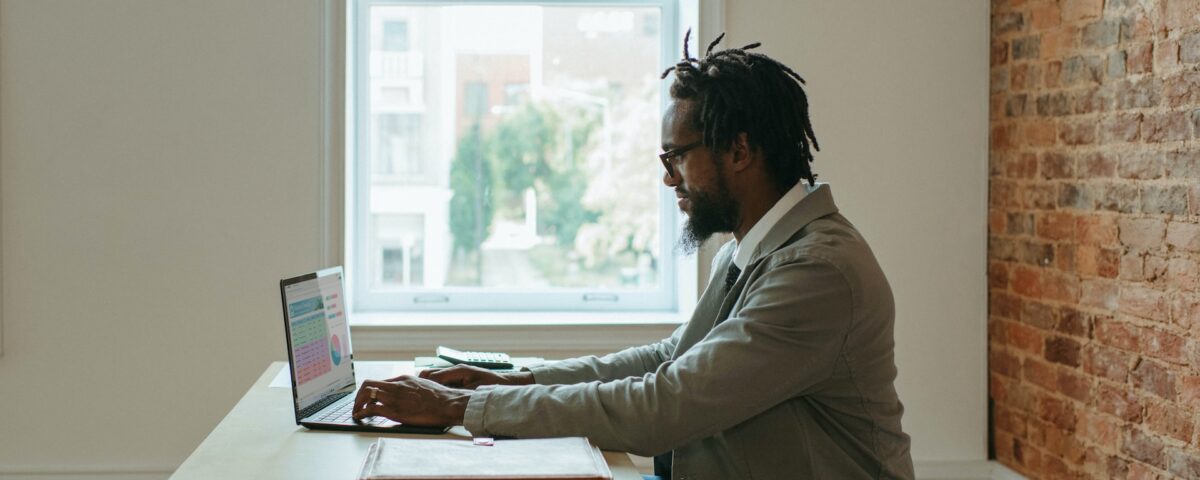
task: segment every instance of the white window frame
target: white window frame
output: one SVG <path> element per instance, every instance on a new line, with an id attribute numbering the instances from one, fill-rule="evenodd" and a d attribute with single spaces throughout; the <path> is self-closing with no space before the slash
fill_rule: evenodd
<path id="1" fill-rule="evenodd" d="M 676 257 L 672 242 L 678 235 L 679 219 L 671 192 L 660 188 L 660 207 L 666 213 L 662 233 L 664 240 L 660 246 L 660 288 L 652 291 L 619 292 L 590 289 L 555 289 L 553 293 L 471 287 L 445 288 L 436 292 L 399 289 L 386 295 L 368 292 L 358 286 L 369 285 L 368 255 L 355 256 L 355 252 L 366 252 L 367 235 L 354 235 L 370 213 L 354 206 L 365 205 L 369 191 L 369 159 L 359 159 L 355 152 L 364 152 L 368 136 L 364 128 L 354 128 L 369 120 L 369 110 L 364 97 L 355 94 L 369 88 L 369 78 L 361 73 L 366 66 L 368 48 L 356 48 L 369 42 L 369 20 L 366 10 L 372 5 L 438 5 L 446 2 L 385 0 L 347 0 L 344 21 L 336 18 L 326 24 L 341 24 L 354 38 L 342 34 L 347 46 L 342 52 L 346 85 L 355 86 L 345 90 L 344 101 L 345 163 L 343 188 L 353 192 L 353 196 L 346 195 L 343 189 L 326 189 L 327 206 L 339 190 L 345 203 L 342 215 L 329 215 L 346 221 L 340 252 L 323 255 L 330 259 L 341 257 L 350 267 L 348 295 L 354 312 L 367 314 L 497 312 L 641 312 L 676 318 L 691 310 L 697 295 L 697 262 Z M 719 19 L 721 2 L 699 2 L 695 0 L 522 1 L 488 0 L 466 0 L 453 3 L 537 5 L 636 6 L 656 6 L 662 8 L 663 42 L 661 56 L 663 67 L 673 64 L 679 55 L 683 24 L 696 24 L 701 9 Z M 661 90 L 664 107 L 668 99 L 665 79 Z M 655 162 L 647 160 L 647 168 L 656 168 Z M 327 133 L 327 137 L 336 139 L 340 135 Z M 368 168 L 367 174 L 359 174 L 362 167 Z M 692 50 L 697 51 L 695 35 Z M 331 79 L 326 88 L 338 82 Z M 325 142 L 334 147 L 338 141 Z"/>

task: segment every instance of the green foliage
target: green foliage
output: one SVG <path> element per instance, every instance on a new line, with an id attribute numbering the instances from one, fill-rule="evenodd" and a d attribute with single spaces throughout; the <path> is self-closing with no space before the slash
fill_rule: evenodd
<path id="1" fill-rule="evenodd" d="M 453 193 L 450 203 L 450 228 L 454 241 L 455 250 L 466 253 L 477 251 L 480 244 L 486 239 L 494 214 L 494 206 L 491 198 L 492 188 L 491 162 L 486 158 L 485 139 L 479 125 L 475 124 L 459 142 L 455 157 L 452 161 L 450 175 L 450 186 Z"/>
<path id="2" fill-rule="evenodd" d="M 552 106 L 544 104 L 526 103 L 503 117 L 490 134 L 484 134 L 477 124 L 460 142 L 451 170 L 451 230 L 456 248 L 464 252 L 477 251 L 479 244 L 485 240 L 497 208 L 510 207 L 506 213 L 517 214 L 523 211 L 524 192 L 532 187 L 538 199 L 538 234 L 554 235 L 560 245 L 571 247 L 581 226 L 597 220 L 601 213 L 583 205 L 583 196 L 588 186 L 585 157 L 587 143 L 600 124 L 599 115 L 592 109 Z"/>

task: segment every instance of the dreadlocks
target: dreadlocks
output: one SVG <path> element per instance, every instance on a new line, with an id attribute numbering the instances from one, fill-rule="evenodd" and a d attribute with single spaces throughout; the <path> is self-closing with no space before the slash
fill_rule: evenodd
<path id="1" fill-rule="evenodd" d="M 802 178 L 815 185 L 816 175 L 811 172 L 810 164 L 814 158 L 810 148 L 820 151 L 810 123 L 807 98 L 802 87 L 805 81 L 789 67 L 765 55 L 747 52 L 761 45 L 757 42 L 738 48 L 713 52 L 714 47 L 724 38 L 723 33 L 710 43 L 703 59 L 691 58 L 688 52 L 689 29 L 685 36 L 682 60 L 662 73 L 662 79 L 674 70 L 675 79 L 670 88 L 670 95 L 677 100 L 696 100 L 700 111 L 687 120 L 692 127 L 702 132 L 704 144 L 719 151 L 726 150 L 739 132 L 746 132 L 750 144 L 761 148 L 777 188 L 784 193 Z"/>

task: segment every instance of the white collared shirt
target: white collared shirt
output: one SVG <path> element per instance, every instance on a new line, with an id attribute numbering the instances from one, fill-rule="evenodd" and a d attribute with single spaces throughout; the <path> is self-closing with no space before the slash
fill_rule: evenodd
<path id="1" fill-rule="evenodd" d="M 734 264 L 740 269 L 744 269 L 750 260 L 758 245 L 783 216 L 799 203 L 810 193 L 825 183 L 819 182 L 811 186 L 802 178 L 770 208 L 752 227 L 742 239 L 737 244 L 734 254 Z"/>

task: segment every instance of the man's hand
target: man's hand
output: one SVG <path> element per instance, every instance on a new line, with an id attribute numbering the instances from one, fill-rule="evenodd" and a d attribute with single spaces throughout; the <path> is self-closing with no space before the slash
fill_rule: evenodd
<path id="1" fill-rule="evenodd" d="M 357 393 L 354 405 L 353 416 L 356 421 L 373 416 L 382 416 L 397 422 L 417 426 L 442 426 L 462 424 L 472 391 L 450 388 L 432 381 L 407 375 L 403 375 L 383 381 L 366 380 Z"/>
<path id="2" fill-rule="evenodd" d="M 442 369 L 427 369 L 419 372 L 419 378 L 428 379 L 443 385 L 450 387 L 472 389 L 485 385 L 525 385 L 534 383 L 532 372 L 520 372 L 500 373 L 477 367 L 462 364 Z"/>

